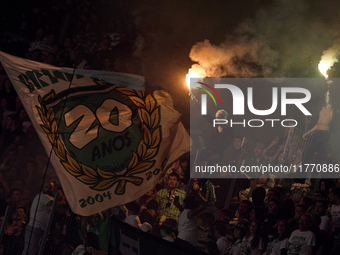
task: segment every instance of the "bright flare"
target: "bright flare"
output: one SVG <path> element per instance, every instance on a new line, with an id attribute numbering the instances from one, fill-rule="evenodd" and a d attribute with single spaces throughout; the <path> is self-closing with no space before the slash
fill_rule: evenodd
<path id="1" fill-rule="evenodd" d="M 205 76 L 203 75 L 197 71 L 195 71 L 191 68 L 190 70 L 189 68 L 188 74 L 186 76 L 186 83 L 190 91 L 190 78 L 198 78 L 197 80 L 199 80 L 199 78 L 202 78 Z"/>
<path id="2" fill-rule="evenodd" d="M 328 78 L 327 70 L 331 67 L 328 63 L 321 61 L 318 66 L 319 71 L 326 77 L 324 78 Z"/>

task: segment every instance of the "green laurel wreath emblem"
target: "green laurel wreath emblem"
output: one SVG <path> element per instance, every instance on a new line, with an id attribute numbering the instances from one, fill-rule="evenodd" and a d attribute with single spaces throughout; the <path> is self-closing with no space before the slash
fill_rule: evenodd
<path id="1" fill-rule="evenodd" d="M 140 175 L 154 166 L 155 162 L 155 157 L 158 152 L 161 140 L 160 111 L 160 107 L 151 94 L 146 95 L 144 91 L 137 91 L 122 87 L 116 87 L 115 89 L 128 97 L 138 109 L 140 118 L 142 122 L 143 136 L 139 143 L 137 150 L 133 155 L 127 167 L 122 171 L 124 174 L 118 175 L 115 173 L 104 171 L 98 167 L 95 169 L 77 161 L 66 149 L 58 132 L 58 128 L 53 108 L 46 109 L 45 101 L 55 97 L 55 92 L 51 93 L 43 99 L 39 96 L 40 107 L 36 106 L 40 117 L 43 124 L 40 125 L 46 134 L 56 155 L 67 172 L 85 184 L 89 185 L 92 190 L 102 191 L 107 189 L 118 183 L 114 194 L 121 195 L 125 194 L 126 184 L 129 182 L 137 186 L 141 185 L 144 179 Z"/>

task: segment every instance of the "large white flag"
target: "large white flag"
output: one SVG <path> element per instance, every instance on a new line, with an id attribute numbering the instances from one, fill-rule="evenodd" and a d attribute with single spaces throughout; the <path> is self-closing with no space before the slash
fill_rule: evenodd
<path id="1" fill-rule="evenodd" d="M 73 69 L 56 67 L 16 57 L 0 52 L 0 59 L 22 102 L 47 152 L 53 150 L 51 161 L 58 175 L 69 204 L 75 213 L 86 216 L 102 211 L 111 207 L 132 201 L 149 191 L 156 183 L 164 168 L 185 152 L 189 151 L 189 136 L 179 121 L 180 115 L 173 107 L 171 96 L 163 91 L 157 91 L 148 95 L 144 92 L 144 77 L 108 72 L 84 70 L 77 69 L 71 83 Z"/>

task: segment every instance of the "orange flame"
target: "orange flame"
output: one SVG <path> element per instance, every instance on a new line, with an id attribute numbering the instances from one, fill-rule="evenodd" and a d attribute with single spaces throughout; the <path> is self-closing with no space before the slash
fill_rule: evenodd
<path id="1" fill-rule="evenodd" d="M 198 70 L 198 68 L 191 68 L 188 70 L 188 74 L 186 76 L 186 83 L 190 91 L 190 79 L 192 78 L 196 78 L 197 80 L 198 81 L 204 77 L 206 75 L 202 74 L 205 73 L 201 70 Z"/>
<path id="2" fill-rule="evenodd" d="M 326 77 L 324 78 L 328 78 L 327 70 L 328 72 L 328 69 L 332 66 L 329 63 L 322 61 L 321 60 L 318 66 L 319 71 Z"/>

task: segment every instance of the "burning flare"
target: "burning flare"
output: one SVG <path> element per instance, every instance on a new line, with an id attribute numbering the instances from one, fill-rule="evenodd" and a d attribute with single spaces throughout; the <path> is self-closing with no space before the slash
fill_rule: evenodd
<path id="1" fill-rule="evenodd" d="M 204 77 L 205 76 L 203 70 L 199 70 L 199 68 L 191 68 L 188 70 L 188 74 L 186 76 L 186 83 L 190 91 L 190 78 L 196 78 L 197 80 L 198 81 Z"/>
<path id="2" fill-rule="evenodd" d="M 327 70 L 332 66 L 329 63 L 322 61 L 321 60 L 318 66 L 319 71 L 324 75 L 327 80 L 328 77 Z"/>

